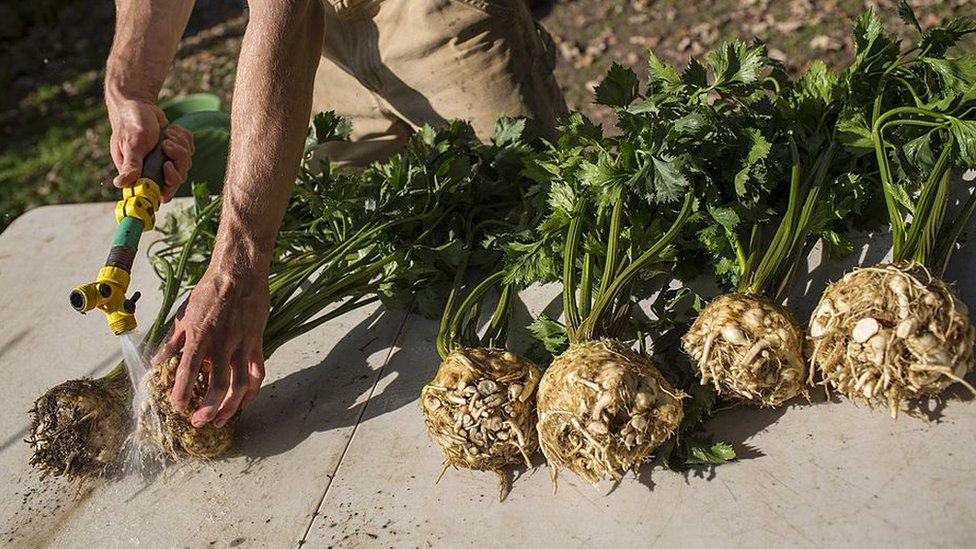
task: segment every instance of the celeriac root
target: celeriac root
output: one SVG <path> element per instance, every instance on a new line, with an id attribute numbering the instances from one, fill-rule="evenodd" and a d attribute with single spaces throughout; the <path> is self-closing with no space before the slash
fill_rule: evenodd
<path id="1" fill-rule="evenodd" d="M 223 427 L 218 428 L 208 424 L 200 428 L 192 426 L 189 420 L 193 411 L 201 406 L 207 391 L 207 381 L 209 373 L 209 364 L 205 360 L 194 386 L 187 411 L 176 411 L 170 403 L 170 395 L 174 385 L 179 356 L 174 356 L 165 362 L 155 365 L 146 380 L 149 398 L 142 411 L 140 419 L 141 429 L 165 454 L 174 459 L 184 459 L 188 457 L 207 459 L 218 457 L 229 449 L 233 442 L 234 428 L 237 416 L 232 417 Z"/>
<path id="2" fill-rule="evenodd" d="M 636 470 L 647 457 L 676 430 L 684 414 L 680 401 L 684 395 L 674 389 L 648 358 L 616 341 L 602 340 L 575 344 L 554 360 L 540 380 L 538 398 L 538 428 L 541 448 L 555 474 L 559 467 L 567 468 L 591 483 L 610 478 L 619 480 L 629 470 Z"/>
<path id="3" fill-rule="evenodd" d="M 536 389 L 541 373 L 531 361 L 503 349 L 474 348 L 453 350 L 441 364 L 433 380 L 422 388 L 420 403 L 428 431 L 445 453 L 445 465 L 497 472 L 500 482 L 500 498 L 507 490 L 506 467 L 523 463 L 530 468 L 530 457 L 537 448 L 534 418 Z"/>
<path id="4" fill-rule="evenodd" d="M 871 407 L 884 406 L 896 417 L 903 400 L 935 395 L 962 378 L 974 368 L 973 347 L 976 332 L 970 320 L 967 308 L 951 287 L 919 265 L 903 264 L 886 264 L 853 271 L 827 288 L 811 317 L 809 335 L 812 365 L 822 374 L 824 384 L 853 400 L 864 403 Z"/>
<path id="5" fill-rule="evenodd" d="M 742 294 L 726 294 L 712 301 L 700 314 L 682 340 L 684 350 L 700 370 L 702 384 L 712 384 L 718 395 L 730 399 L 764 406 L 775 407 L 800 394 L 806 394 L 802 331 L 786 308 L 761 296 Z"/>
<path id="6" fill-rule="evenodd" d="M 63 475 L 75 477 L 92 477 L 115 471 L 130 424 L 128 379 L 122 375 L 119 379 L 81 379 L 67 381 L 49 390 L 37 399 L 32 410 L 32 430 L 27 441 L 34 450 L 29 462 L 44 474 Z"/>

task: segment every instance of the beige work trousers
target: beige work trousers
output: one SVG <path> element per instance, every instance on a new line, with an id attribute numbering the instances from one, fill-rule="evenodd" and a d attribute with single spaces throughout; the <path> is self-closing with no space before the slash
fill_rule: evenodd
<path id="1" fill-rule="evenodd" d="M 449 119 L 469 120 L 480 139 L 489 139 L 495 119 L 501 116 L 529 118 L 528 128 L 536 135 L 552 137 L 557 116 L 567 111 L 564 100 L 553 76 L 555 55 L 549 35 L 532 18 L 522 0 L 324 0 L 325 30 L 323 53 L 316 75 L 313 99 L 313 114 L 331 109 L 353 121 L 352 142 L 327 144 L 314 156 L 347 165 L 361 165 L 390 156 L 402 147 L 410 135 L 422 125 L 442 126 Z"/>

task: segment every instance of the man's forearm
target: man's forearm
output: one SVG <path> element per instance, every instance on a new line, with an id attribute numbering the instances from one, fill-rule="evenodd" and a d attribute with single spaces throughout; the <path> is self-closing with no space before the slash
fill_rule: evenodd
<path id="1" fill-rule="evenodd" d="M 297 175 L 310 113 L 312 89 L 323 37 L 324 17 L 318 0 L 252 0 L 248 27 L 243 40 L 235 86 L 232 114 L 231 148 L 225 185 L 222 217 L 214 253 L 214 267 L 225 273 L 266 277 L 274 242 Z"/>
<path id="2" fill-rule="evenodd" d="M 106 69 L 105 89 L 106 99 L 109 103 L 125 100 L 155 101 L 171 65 L 194 4 L 194 0 L 116 0 L 116 30 Z"/>

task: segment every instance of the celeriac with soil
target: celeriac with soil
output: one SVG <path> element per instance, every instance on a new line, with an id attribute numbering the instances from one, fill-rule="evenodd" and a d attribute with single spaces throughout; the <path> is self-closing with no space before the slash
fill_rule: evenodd
<path id="1" fill-rule="evenodd" d="M 810 320 L 811 361 L 826 386 L 855 401 L 886 409 L 895 417 L 905 401 L 937 395 L 954 383 L 961 382 L 972 392 L 976 390 L 962 378 L 974 368 L 973 349 L 976 334 L 966 306 L 942 276 L 952 251 L 968 226 L 976 205 L 976 193 L 955 177 L 954 169 L 976 166 L 976 72 L 955 69 L 976 64 L 973 54 L 953 58 L 950 54 L 961 36 L 976 32 L 976 21 L 956 19 L 941 27 L 923 31 L 907 3 L 899 10 L 905 22 L 919 29 L 918 41 L 907 53 L 899 53 L 897 43 L 888 36 L 874 14 L 864 14 L 855 29 L 858 49 L 853 77 L 862 92 L 852 106 L 846 131 L 852 148 L 875 160 L 876 183 L 883 192 L 892 238 L 892 262 L 855 269 L 827 288 Z M 950 215 L 957 196 L 962 195 L 954 216 Z M 962 183 L 962 192 L 952 192 Z"/>

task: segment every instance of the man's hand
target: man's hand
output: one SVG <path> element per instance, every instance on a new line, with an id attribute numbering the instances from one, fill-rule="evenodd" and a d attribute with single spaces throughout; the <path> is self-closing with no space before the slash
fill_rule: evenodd
<path id="1" fill-rule="evenodd" d="M 110 141 L 110 151 L 118 174 L 112 182 L 117 188 L 132 186 L 141 175 L 143 160 L 159 141 L 161 128 L 165 127 L 162 150 L 169 159 L 163 163 L 164 180 L 161 189 L 164 203 L 169 201 L 175 194 L 179 187 L 186 179 L 194 150 L 193 134 L 183 127 L 172 125 L 166 128 L 168 122 L 162 110 L 155 104 L 140 100 L 123 99 L 108 101 L 110 122 L 113 130 Z"/>
<path id="2" fill-rule="evenodd" d="M 256 395 L 264 375 L 262 337 L 269 314 L 268 278 L 275 242 L 299 168 L 311 107 L 312 87 L 319 57 L 324 33 L 324 15 L 321 0 L 251 0 L 248 27 L 242 42 L 231 115 L 232 138 L 221 208 L 221 217 L 208 270 L 191 294 L 182 315 L 178 315 L 173 333 L 160 352 L 156 364 L 182 350 L 171 398 L 174 408 L 187 409 L 194 384 L 201 371 L 208 371 L 209 388 L 202 405 L 192 413 L 191 422 L 196 428 L 211 422 L 219 428 Z M 125 97 L 156 97 L 151 94 Z"/>
<path id="3" fill-rule="evenodd" d="M 209 363 L 208 391 L 201 406 L 191 415 L 191 425 L 200 427 L 210 422 L 220 428 L 240 409 L 244 409 L 257 394 L 265 374 L 262 347 L 262 336 L 269 313 L 270 301 L 266 276 L 247 274 L 242 277 L 228 273 L 226 269 L 214 268 L 215 261 L 193 290 L 183 310 L 177 316 L 173 332 L 152 361 L 157 365 L 182 350 L 182 356 L 176 373 L 175 384 L 171 394 L 171 402 L 177 410 L 186 410 L 195 382 L 205 362 Z"/>
<path id="4" fill-rule="evenodd" d="M 113 181 L 116 188 L 133 185 L 141 174 L 143 160 L 159 141 L 161 128 L 167 125 L 166 117 L 155 101 L 173 61 L 179 42 L 192 10 L 194 0 L 140 0 L 116 2 L 115 34 L 107 62 L 104 89 L 112 131 L 110 152 L 119 174 Z M 192 134 L 185 129 L 167 128 L 163 151 L 170 159 L 163 167 L 163 182 L 159 182 L 164 202 L 169 201 L 186 178 L 193 150 Z"/>

